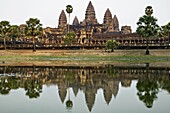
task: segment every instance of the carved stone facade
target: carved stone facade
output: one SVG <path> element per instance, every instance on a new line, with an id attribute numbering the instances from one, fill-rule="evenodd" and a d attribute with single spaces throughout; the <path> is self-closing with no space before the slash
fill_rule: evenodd
<path id="1" fill-rule="evenodd" d="M 122 26 L 121 29 L 122 34 L 128 34 L 132 32 L 131 27 L 132 26 Z"/>

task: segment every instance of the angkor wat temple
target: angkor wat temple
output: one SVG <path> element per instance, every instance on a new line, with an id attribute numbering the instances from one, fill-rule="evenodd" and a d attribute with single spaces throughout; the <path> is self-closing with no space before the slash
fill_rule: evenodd
<path id="1" fill-rule="evenodd" d="M 140 37 L 135 33 L 132 33 L 131 26 L 121 26 L 121 30 L 120 28 L 118 19 L 116 15 L 112 16 L 112 14 L 108 7 L 103 18 L 103 22 L 101 25 L 97 20 L 95 10 L 94 6 L 93 6 L 91 1 L 90 1 L 87 7 L 85 14 L 85 18 L 84 20 L 79 22 L 78 17 L 76 16 L 73 21 L 72 25 L 68 24 L 68 20 L 66 14 L 64 10 L 62 10 L 58 20 L 58 27 L 56 28 L 52 28 L 50 27 L 44 28 L 43 36 L 35 38 L 35 42 L 37 50 L 38 49 L 83 49 L 81 48 L 90 49 L 101 49 L 105 48 L 106 42 L 109 40 L 115 40 L 120 43 L 119 49 L 145 49 L 146 47 L 146 38 Z M 12 40 L 7 40 L 7 48 L 10 49 L 31 49 L 33 46 L 33 37 L 20 37 L 14 42 L 10 41 Z M 166 37 L 151 37 L 153 38 L 149 38 L 148 45 L 149 43 L 150 49 L 155 48 L 153 49 L 160 48 L 169 48 L 170 44 L 170 39 Z M 71 44 L 66 44 L 65 41 L 66 35 L 68 32 L 68 27 L 70 32 L 74 32 L 76 35 L 75 39 L 73 40 Z M 4 41 L 0 42 L 0 49 L 4 48 L 3 42 Z M 19 28 L 24 30 L 25 25 L 21 24 Z"/>
<path id="2" fill-rule="evenodd" d="M 48 41 L 53 44 L 60 45 L 64 45 L 64 40 L 65 35 L 67 32 L 68 26 L 69 26 L 71 32 L 73 32 L 76 34 L 76 38 L 73 43 L 72 48 L 73 46 L 81 48 L 81 46 L 88 48 L 98 48 L 100 49 L 105 47 L 105 43 L 109 40 L 113 39 L 117 41 L 121 44 L 121 48 L 145 48 L 146 46 L 146 39 L 138 36 L 136 33 L 132 33 L 132 31 L 131 26 L 122 26 L 120 30 L 120 28 L 118 19 L 116 15 L 112 16 L 112 14 L 108 7 L 103 18 L 103 22 L 101 25 L 97 20 L 95 10 L 94 6 L 93 6 L 91 1 L 90 1 L 87 7 L 85 14 L 85 18 L 84 20 L 79 22 L 78 18 L 76 15 L 73 21 L 72 25 L 68 25 L 68 24 L 66 14 L 62 9 L 58 22 L 58 28 L 49 28 L 49 27 L 44 30 L 45 32 L 45 37 L 50 37 Z M 169 38 L 164 38 L 154 37 L 149 39 L 149 46 L 153 47 L 154 48 L 168 48 L 169 46 Z"/>
<path id="3" fill-rule="evenodd" d="M 102 44 L 106 42 L 107 40 L 107 38 L 118 37 L 116 36 L 121 36 L 121 34 L 131 34 L 132 32 L 132 31 L 130 26 L 122 26 L 120 31 L 119 27 L 119 23 L 118 19 L 116 15 L 112 16 L 112 14 L 109 9 L 109 7 L 106 11 L 104 15 L 103 22 L 101 25 L 97 20 L 94 7 L 93 6 L 91 1 L 90 1 L 87 7 L 85 15 L 85 19 L 83 21 L 79 22 L 78 18 L 76 15 L 73 21 L 72 25 L 69 25 L 70 31 L 74 32 L 76 35 L 76 39 L 77 39 L 75 43 L 80 44 Z M 57 38 L 56 43 L 64 43 L 63 40 L 64 37 L 68 30 L 68 26 L 67 22 L 68 20 L 66 16 L 66 14 L 63 9 L 60 14 L 58 24 L 58 28 L 46 28 L 45 31 L 46 37 L 52 37 Z"/>

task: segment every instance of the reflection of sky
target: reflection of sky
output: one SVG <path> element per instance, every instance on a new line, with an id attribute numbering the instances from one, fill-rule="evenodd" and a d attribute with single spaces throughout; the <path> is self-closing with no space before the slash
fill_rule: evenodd
<path id="1" fill-rule="evenodd" d="M 72 89 L 70 89 L 70 93 L 71 95 L 70 97 L 73 102 L 73 107 L 71 111 L 68 111 L 66 108 L 65 103 L 68 99 L 68 95 L 67 95 L 64 103 L 62 104 L 58 94 L 58 90 L 56 86 L 52 85 L 54 86 L 43 86 L 43 93 L 41 93 L 39 98 L 35 99 L 29 99 L 28 96 L 25 96 L 25 92 L 23 89 L 13 90 L 11 91 L 9 95 L 3 96 L 5 95 L 0 95 L 0 113 L 62 113 L 66 112 L 79 113 L 85 113 L 89 112 L 86 103 L 84 93 L 83 91 L 79 91 L 79 92 L 76 97 L 74 95 Z M 111 101 L 109 105 L 107 105 L 104 99 L 103 92 L 102 88 L 101 90 L 100 88 L 97 92 L 95 103 L 94 105 L 91 113 L 143 113 L 169 113 L 170 109 L 169 107 L 170 101 L 169 95 L 166 91 L 162 91 L 158 93 L 158 98 L 154 103 L 153 107 L 150 109 L 146 108 L 143 102 L 138 99 L 136 87 L 136 81 L 132 81 L 131 87 L 126 88 L 121 86 L 121 84 L 119 84 L 119 90 L 118 94 L 116 98 L 113 96 Z"/>

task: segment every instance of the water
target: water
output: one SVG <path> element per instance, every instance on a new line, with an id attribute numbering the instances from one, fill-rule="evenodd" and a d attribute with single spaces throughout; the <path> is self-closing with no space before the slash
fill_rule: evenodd
<path id="1" fill-rule="evenodd" d="M 170 113 L 170 106 L 169 108 L 170 101 L 170 67 L 150 67 L 149 65 L 135 66 L 118 66 L 108 65 L 106 66 L 41 66 L 12 66 L 0 67 L 0 113 L 65 113 L 69 112 L 76 113 L 119 113 L 126 113 L 124 112 L 133 113 Z"/>

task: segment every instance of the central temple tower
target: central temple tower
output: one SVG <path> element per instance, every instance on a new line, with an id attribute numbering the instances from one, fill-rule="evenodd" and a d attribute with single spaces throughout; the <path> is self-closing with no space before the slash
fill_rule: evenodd
<path id="1" fill-rule="evenodd" d="M 90 1 L 87 7 L 84 21 L 80 24 L 83 25 L 91 25 L 98 24 L 96 17 L 95 11 L 91 1 Z"/>

